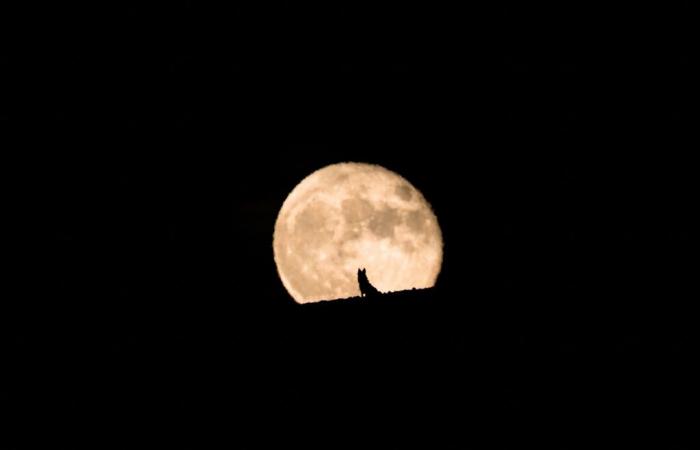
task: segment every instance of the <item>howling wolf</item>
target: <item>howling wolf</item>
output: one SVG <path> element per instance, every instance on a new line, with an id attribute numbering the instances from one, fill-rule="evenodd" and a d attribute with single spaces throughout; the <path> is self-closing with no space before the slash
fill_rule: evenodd
<path id="1" fill-rule="evenodd" d="M 358 269 L 357 275 L 360 291 L 362 297 L 374 297 L 381 294 L 370 282 L 367 277 L 366 269 Z"/>

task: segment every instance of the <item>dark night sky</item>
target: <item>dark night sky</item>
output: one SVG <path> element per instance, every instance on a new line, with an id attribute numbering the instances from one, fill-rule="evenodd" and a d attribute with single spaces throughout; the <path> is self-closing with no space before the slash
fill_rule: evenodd
<path id="1" fill-rule="evenodd" d="M 41 279 L 29 282 L 31 295 L 9 308 L 10 381 L 0 388 L 16 430 L 1 446 L 36 449 L 38 441 L 96 448 L 181 447 L 278 448 L 282 446 L 459 448 L 529 444 L 571 449 L 616 430 L 618 444 L 645 438 L 638 426 L 660 423 L 661 410 L 676 427 L 654 435 L 670 449 L 678 441 L 690 395 L 691 271 L 697 228 L 690 223 L 696 204 L 694 166 L 678 155 L 690 149 L 690 58 L 687 4 L 659 11 L 505 6 L 450 11 L 403 3 L 391 6 L 349 4 L 252 8 L 173 1 L 89 12 L 56 10 L 66 25 L 41 41 L 30 63 L 20 68 L 39 92 L 29 109 L 35 127 L 28 141 L 55 151 L 33 168 L 40 220 L 31 226 L 32 242 L 41 242 Z M 271 241 L 275 217 L 288 192 L 311 171 L 339 160 L 379 163 L 409 179 L 431 201 L 445 235 L 445 259 L 435 305 L 417 313 L 400 310 L 307 317 L 293 303 L 276 276 Z M 37 423 L 46 421 L 53 437 L 39 436 Z"/>

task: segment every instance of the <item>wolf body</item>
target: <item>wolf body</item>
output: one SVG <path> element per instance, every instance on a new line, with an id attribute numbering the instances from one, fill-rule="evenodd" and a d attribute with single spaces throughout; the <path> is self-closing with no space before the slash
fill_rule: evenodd
<path id="1" fill-rule="evenodd" d="M 358 269 L 357 275 L 360 292 L 362 297 L 373 297 L 377 296 L 381 294 L 369 281 L 366 273 L 366 269 Z"/>

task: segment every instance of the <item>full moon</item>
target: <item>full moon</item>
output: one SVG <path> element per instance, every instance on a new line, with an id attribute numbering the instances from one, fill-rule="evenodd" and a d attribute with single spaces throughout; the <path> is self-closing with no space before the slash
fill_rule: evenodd
<path id="1" fill-rule="evenodd" d="M 442 234 L 436 217 L 423 195 L 405 179 L 399 175 L 378 165 L 359 163 L 340 163 L 327 166 L 310 174 L 295 187 L 284 202 L 276 221 L 273 240 L 274 258 L 281 281 L 291 296 L 299 303 L 354 297 L 360 294 L 357 278 L 358 268 L 366 268 L 368 280 L 381 292 L 433 287 L 441 269 L 443 254 Z"/>

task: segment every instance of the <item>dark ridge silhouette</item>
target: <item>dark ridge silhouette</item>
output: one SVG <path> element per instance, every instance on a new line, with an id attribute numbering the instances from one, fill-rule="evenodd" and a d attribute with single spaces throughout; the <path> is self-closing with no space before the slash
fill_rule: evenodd
<path id="1" fill-rule="evenodd" d="M 342 305 L 369 305 L 422 304 L 429 300 L 434 300 L 435 293 L 435 288 L 423 288 L 419 289 L 413 288 L 408 290 L 381 292 L 375 289 L 374 292 L 370 292 L 360 296 L 337 299 L 333 299 L 323 300 L 316 302 L 301 304 L 300 306 L 307 308 L 332 306 L 336 307 Z"/>
<path id="2" fill-rule="evenodd" d="M 650 350 L 673 340 L 680 354 L 686 355 L 681 338 L 663 337 L 660 329 L 651 340 L 643 331 L 644 321 L 630 318 L 629 306 L 615 305 L 608 299 L 622 294 L 591 291 L 573 294 L 549 287 L 535 292 L 530 288 L 491 291 L 482 287 L 466 286 L 461 293 L 439 284 L 432 288 L 383 293 L 371 298 L 361 296 L 299 305 L 288 324 L 289 346 L 285 354 L 295 370 L 289 382 L 303 394 L 306 416 L 293 415 L 287 427 L 292 431 L 310 422 L 330 436 L 356 436 L 357 441 L 347 441 L 348 448 L 361 448 L 374 423 L 379 436 L 395 440 L 382 442 L 387 448 L 398 440 L 402 448 L 470 448 L 470 442 L 481 448 L 507 448 L 530 438 L 539 420 L 561 433 L 543 444 L 543 448 L 557 448 L 559 438 L 577 442 L 580 431 L 576 426 L 591 415 L 614 422 L 623 413 L 634 423 L 645 419 L 647 401 L 655 405 L 667 405 L 665 398 L 641 398 L 637 393 L 647 385 L 638 374 L 651 358 L 659 363 L 667 357 Z M 343 424 L 352 423 L 361 414 L 364 425 L 349 432 Z M 686 373 L 682 362 L 670 362 L 676 374 Z M 614 371 L 597 375 L 602 368 Z M 319 449 L 327 441 L 319 437 Z M 677 389 L 674 395 L 683 395 L 683 389 Z M 408 435 L 405 430 L 420 430 Z"/>
<path id="3" fill-rule="evenodd" d="M 320 308 L 331 307 L 336 308 L 345 305 L 363 305 L 386 306 L 391 305 L 407 307 L 409 305 L 423 304 L 430 299 L 434 301 L 435 293 L 435 288 L 414 288 L 406 290 L 382 292 L 375 288 L 368 279 L 366 268 L 358 269 L 357 274 L 360 296 L 336 299 L 329 299 L 316 302 L 302 304 L 305 308 L 322 307 Z"/>

